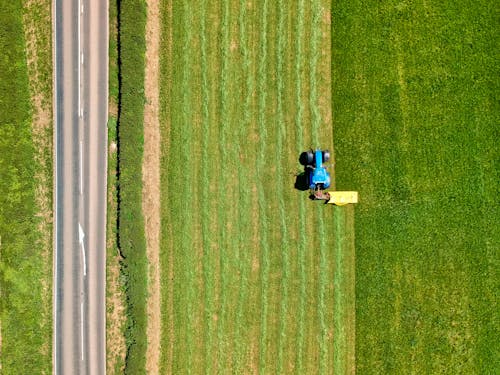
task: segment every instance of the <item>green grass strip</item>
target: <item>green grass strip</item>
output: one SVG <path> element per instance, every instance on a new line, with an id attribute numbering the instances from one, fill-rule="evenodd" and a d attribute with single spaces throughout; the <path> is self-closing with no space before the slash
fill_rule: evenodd
<path id="1" fill-rule="evenodd" d="M 182 168 L 182 164 L 190 165 L 192 157 L 192 146 L 193 135 L 191 132 L 191 119 L 189 114 L 191 113 L 191 91 L 190 78 L 191 54 L 192 48 L 191 44 L 192 30 L 192 11 L 189 2 L 182 2 L 182 20 L 183 52 L 182 85 L 180 88 L 182 92 L 182 112 L 181 145 L 182 163 L 178 164 L 178 168 Z M 182 250 L 179 259 L 183 269 L 183 273 L 187 279 L 187 292 L 183 302 L 185 302 L 186 331 L 184 332 L 186 340 L 187 356 L 187 361 L 185 364 L 188 374 L 192 373 L 193 365 L 193 352 L 194 346 L 193 341 L 195 324 L 194 320 L 195 286 L 195 257 L 193 256 L 192 241 L 192 230 L 182 230 L 180 247 Z M 189 202 L 181 197 L 182 213 L 182 221 L 184 224 L 184 228 L 188 228 L 192 221 L 193 217 L 193 213 L 189 206 Z M 193 184 L 188 182 L 193 180 L 192 176 L 184 186 L 182 194 L 189 196 L 193 196 Z M 189 171 L 194 172 L 192 168 Z M 187 171 L 183 169 L 184 174 Z"/>
<path id="2" fill-rule="evenodd" d="M 307 276 L 305 270 L 306 235 L 304 225 L 300 224 L 305 222 L 305 202 L 301 199 L 299 202 L 299 233 L 298 256 L 300 288 L 299 307 L 297 345 L 297 374 L 303 374 L 304 341 L 306 297 L 307 297 Z M 304 110 L 302 100 L 302 81 L 301 76 L 302 68 L 301 59 L 303 52 L 302 40 L 304 33 L 304 0 L 299 0 L 297 7 L 298 13 L 296 27 L 296 55 L 297 57 L 295 66 L 296 94 L 296 107 L 297 111 L 295 124 L 296 134 L 296 149 L 298 153 L 302 151 L 304 146 L 303 127 Z"/>
<path id="3" fill-rule="evenodd" d="M 228 350 L 227 346 L 228 340 L 223 336 L 228 333 L 225 332 L 227 317 L 227 306 L 228 278 L 229 274 L 228 263 L 228 258 L 229 254 L 227 250 L 228 245 L 227 238 L 226 226 L 228 210 L 228 194 L 226 190 L 229 186 L 228 173 L 222 173 L 221 178 L 222 187 L 219 191 L 218 218 L 219 222 L 219 242 L 220 250 L 219 254 L 221 289 L 220 290 L 220 301 L 218 327 L 217 333 L 218 341 L 218 355 L 217 357 L 219 366 L 218 371 L 222 371 L 220 365 L 226 363 L 225 358 Z M 228 146 L 227 139 L 229 117 L 228 115 L 230 108 L 228 104 L 229 100 L 228 95 L 228 74 L 229 26 L 229 5 L 228 0 L 224 0 L 221 4 L 221 8 L 222 18 L 220 28 L 221 32 L 220 51 L 220 59 L 221 67 L 219 79 L 220 81 L 219 93 L 220 97 L 220 109 L 219 150 L 221 157 L 221 164 L 226 167 L 229 162 Z"/>
<path id="4" fill-rule="evenodd" d="M 266 201 L 264 189 L 260 186 L 258 189 L 258 200 L 260 220 L 261 268 L 261 313 L 259 345 L 259 372 L 263 373 L 266 365 L 267 341 L 268 295 L 269 265 L 268 221 L 268 216 L 266 210 Z M 266 86 L 267 74 L 266 68 L 267 64 L 267 30 L 268 2 L 265 0 L 262 5 L 261 24 L 261 31 L 259 41 L 259 55 L 260 53 L 258 68 L 258 91 L 259 95 L 258 108 L 258 125 L 260 140 L 256 166 L 257 174 L 260 177 L 265 167 L 265 157 L 267 133 L 266 118 L 265 114 L 267 94 Z"/>
<path id="5" fill-rule="evenodd" d="M 312 1 L 312 14 L 311 35 L 311 39 L 310 43 L 311 47 L 311 55 L 309 61 L 310 92 L 309 100 L 309 104 L 312 116 L 312 126 L 311 130 L 313 147 L 320 147 L 320 141 L 318 137 L 319 133 L 319 127 L 321 123 L 321 118 L 318 105 L 318 91 L 317 84 L 318 76 L 317 71 L 319 56 L 318 46 L 321 38 L 320 31 L 321 31 L 320 16 L 321 9 L 319 0 Z"/>
<path id="6" fill-rule="evenodd" d="M 201 7 L 200 33 L 201 55 L 201 74 L 202 84 L 201 88 L 202 96 L 202 155 L 202 188 L 201 199 L 202 231 L 203 253 L 203 277 L 205 285 L 205 306 L 204 343 L 205 369 L 205 374 L 212 374 L 212 362 L 214 344 L 213 340 L 214 322 L 213 317 L 215 313 L 215 288 L 212 262 L 211 245 L 213 241 L 210 228 L 209 179 L 209 128 L 210 124 L 209 103 L 209 93 L 207 46 L 206 29 L 206 14 L 207 2 L 203 1 Z"/>
<path id="7" fill-rule="evenodd" d="M 253 75 L 250 70 L 251 60 L 248 45 L 247 14 L 246 9 L 247 0 L 240 0 L 239 25 L 239 43 L 242 55 L 242 73 L 246 78 L 244 87 L 243 116 L 242 123 L 239 129 L 239 135 L 238 150 L 241 149 L 239 145 L 244 143 L 246 139 L 246 132 L 251 124 L 251 110 L 252 94 L 255 85 Z M 245 340 L 239 337 L 242 333 L 243 323 L 243 314 L 249 291 L 249 274 L 251 265 L 250 254 L 245 245 L 246 245 L 243 234 L 239 236 L 240 240 L 240 253 L 244 258 L 240 260 L 239 270 L 240 272 L 240 279 L 236 310 L 235 347 L 233 354 L 233 370 L 237 373 L 243 373 L 244 356 L 242 352 L 245 347 Z M 238 168 L 240 195 L 239 220 L 242 229 L 247 228 L 249 223 L 248 214 L 250 211 L 250 195 L 247 187 L 242 184 L 244 173 L 243 168 Z"/>
<path id="8" fill-rule="evenodd" d="M 283 105 L 284 87 L 284 79 L 285 35 L 285 21 L 287 8 L 284 5 L 282 0 L 279 0 L 277 4 L 278 17 L 277 40 L 278 40 L 276 54 L 277 60 L 277 69 L 276 73 L 277 83 L 277 117 L 278 129 L 276 143 L 276 171 L 278 204 L 280 228 L 282 241 L 281 242 L 282 269 L 283 273 L 281 284 L 280 320 L 279 327 L 278 343 L 277 374 L 283 373 L 283 355 L 285 344 L 286 334 L 287 310 L 290 269 L 288 229 L 286 221 L 287 215 L 284 200 L 283 167 L 283 144 L 286 130 L 285 125 Z"/>

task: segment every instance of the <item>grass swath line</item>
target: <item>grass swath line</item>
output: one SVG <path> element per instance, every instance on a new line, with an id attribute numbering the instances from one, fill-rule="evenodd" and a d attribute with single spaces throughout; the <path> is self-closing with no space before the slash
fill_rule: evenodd
<path id="1" fill-rule="evenodd" d="M 225 359 L 228 349 L 226 346 L 228 341 L 224 338 L 227 318 L 227 292 L 228 286 L 227 279 L 230 271 L 228 269 L 227 248 L 228 244 L 225 226 L 227 219 L 227 206 L 228 196 L 226 189 L 228 186 L 228 173 L 222 173 L 221 176 L 222 187 L 219 191 L 219 208 L 218 213 L 220 245 L 220 251 L 219 256 L 221 288 L 220 289 L 220 305 L 217 335 L 218 341 L 218 371 L 221 371 L 221 365 L 225 364 Z M 220 96 L 220 137 L 219 150 L 221 157 L 221 165 L 228 165 L 229 159 L 227 149 L 227 138 L 228 112 L 231 108 L 228 104 L 228 90 L 227 90 L 229 35 L 229 7 L 228 0 L 223 0 L 221 6 L 222 19 L 220 27 L 221 32 L 220 53 L 221 57 L 220 86 L 219 94 Z"/>
<path id="2" fill-rule="evenodd" d="M 277 373 L 283 373 L 283 358 L 287 311 L 288 297 L 289 267 L 289 250 L 288 231 L 286 223 L 286 216 L 284 200 L 283 177 L 283 165 L 282 161 L 283 149 L 283 142 L 285 130 L 285 125 L 283 109 L 283 95 L 284 91 L 283 72 L 283 60 L 285 47 L 284 38 L 285 32 L 284 27 L 286 7 L 283 5 L 283 1 L 279 0 L 277 5 L 278 13 L 278 21 L 277 38 L 278 42 L 277 51 L 277 84 L 278 88 L 277 99 L 277 111 L 278 133 L 276 147 L 276 173 L 278 182 L 277 187 L 279 210 L 280 227 L 282 240 L 282 260 L 283 264 L 282 293 L 280 308 L 280 323 L 278 341 Z"/>
<path id="3" fill-rule="evenodd" d="M 246 136 L 246 130 L 250 125 L 250 109 L 254 85 L 253 76 L 250 71 L 250 55 L 248 50 L 248 46 L 246 12 L 246 0 L 240 0 L 239 27 L 239 42 L 243 60 L 242 68 L 243 74 L 246 78 L 245 85 L 245 97 L 243 107 L 243 119 L 242 126 L 239 127 L 239 142 L 245 142 Z M 241 251 L 242 247 L 243 235 L 240 235 L 240 253 L 245 257 L 240 262 L 240 276 L 239 290 L 237 304 L 236 321 L 240 324 L 236 324 L 235 335 L 235 349 L 233 353 L 233 368 L 236 373 L 243 373 L 242 365 L 244 360 L 242 352 L 244 340 L 239 336 L 241 335 L 242 319 L 244 307 L 244 302 L 247 298 L 248 294 L 248 274 L 250 270 L 250 260 L 248 251 Z M 243 173 L 242 168 L 238 168 L 240 195 L 240 221 L 242 228 L 244 227 L 243 220 L 249 212 L 250 203 L 248 189 L 242 185 L 242 177 Z"/>
<path id="4" fill-rule="evenodd" d="M 189 74 L 190 58 L 189 51 L 191 50 L 189 42 L 191 37 L 191 30 L 189 20 L 191 12 L 187 2 L 183 4 L 183 12 L 182 16 L 183 20 L 183 40 L 184 50 L 183 57 L 184 59 L 182 71 L 182 119 L 183 125 L 181 131 L 181 144 L 182 154 L 186 158 L 185 162 L 190 164 L 191 154 L 190 149 L 191 137 L 189 132 L 190 126 L 189 112 L 190 96 Z M 189 231 L 182 231 L 182 242 L 181 240 L 182 255 L 180 259 L 183 257 L 187 260 L 182 262 L 183 274 L 187 276 L 187 291 L 185 299 L 185 312 L 187 320 L 186 324 L 187 332 L 183 332 L 186 338 L 187 358 L 187 362 L 188 374 L 193 366 L 193 314 L 194 288 L 193 290 L 194 278 L 191 253 L 192 238 Z M 183 207 L 182 212 L 183 222 L 188 225 L 192 220 L 192 214 L 189 207 Z M 188 196 L 192 196 L 192 185 L 188 184 L 186 187 Z M 180 199 L 181 207 L 186 205 L 185 200 Z"/>
<path id="5" fill-rule="evenodd" d="M 206 30 L 206 2 L 202 2 L 201 8 L 200 35 L 201 52 L 202 96 L 202 186 L 202 238 L 204 251 L 203 258 L 203 276 L 205 284 L 205 331 L 204 329 L 205 341 L 204 352 L 206 373 L 212 373 L 213 343 L 213 339 L 214 323 L 212 318 L 215 312 L 214 299 L 214 293 L 215 289 L 212 262 L 212 258 L 211 249 L 212 239 L 210 227 L 209 206 L 209 177 L 208 173 L 209 161 L 209 126 L 210 122 L 209 111 L 209 87 L 207 67 L 208 67 Z"/>
<path id="6" fill-rule="evenodd" d="M 266 356 L 268 301 L 269 260 L 268 227 L 268 216 L 266 210 L 266 202 L 264 190 L 261 186 L 258 190 L 258 195 L 261 235 L 260 241 L 261 245 L 261 257 L 262 261 L 261 274 L 261 327 L 259 341 L 259 373 L 264 373 L 266 362 Z M 266 119 L 265 113 L 266 107 L 267 94 L 265 85 L 267 76 L 266 68 L 267 52 L 267 31 L 268 1 L 264 0 L 262 8 L 261 22 L 262 26 L 260 38 L 260 56 L 258 70 L 258 93 L 259 97 L 258 108 L 258 126 L 260 138 L 260 149 L 258 153 L 256 169 L 258 176 L 262 176 L 262 173 L 265 166 L 265 155 L 267 134 Z"/>
<path id="7" fill-rule="evenodd" d="M 325 314 L 327 307 L 325 303 L 326 286 L 328 282 L 327 275 L 328 268 L 326 250 L 326 240 L 324 228 L 325 226 L 323 220 L 324 216 L 321 211 L 319 214 L 318 231 L 320 233 L 319 242 L 320 257 L 319 266 L 319 303 L 318 310 L 320 330 L 319 341 L 320 352 L 319 363 L 319 373 L 326 373 L 326 363 L 328 351 L 327 344 L 327 328 L 325 320 Z M 323 210 L 323 207 L 319 208 Z"/>
<path id="8" fill-rule="evenodd" d="M 311 36 L 311 56 L 309 60 L 310 86 L 310 91 L 309 104 L 312 116 L 312 135 L 313 147 L 319 147 L 319 137 L 318 139 L 319 127 L 321 122 L 321 118 L 318 106 L 317 70 L 318 62 L 318 44 L 321 36 L 320 33 L 321 28 L 320 21 L 320 16 L 319 1 L 317 0 L 313 2 Z"/>
<path id="9" fill-rule="evenodd" d="M 305 261 L 306 241 L 305 228 L 300 224 L 305 222 L 305 202 L 299 199 L 299 233 L 298 256 L 300 288 L 298 327 L 297 354 L 297 374 L 303 374 L 303 368 L 304 336 L 306 292 L 306 282 Z M 304 148 L 303 141 L 302 123 L 304 110 L 302 103 L 302 83 L 301 74 L 302 66 L 301 62 L 303 51 L 302 40 L 304 32 L 304 0 L 299 0 L 297 5 L 298 11 L 296 31 L 296 58 L 295 69 L 296 91 L 296 106 L 297 110 L 295 127 L 296 133 L 297 152 L 299 152 Z"/>

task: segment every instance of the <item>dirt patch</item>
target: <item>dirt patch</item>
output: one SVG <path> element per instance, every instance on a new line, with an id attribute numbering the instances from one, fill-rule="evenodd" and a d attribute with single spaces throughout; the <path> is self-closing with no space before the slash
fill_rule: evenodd
<path id="1" fill-rule="evenodd" d="M 32 110 L 32 137 L 34 149 L 34 159 L 36 167 L 34 175 L 36 212 L 38 237 L 35 245 L 39 251 L 43 263 L 42 278 L 40 279 L 42 308 L 40 320 L 40 326 L 44 328 L 46 340 L 40 347 L 41 353 L 45 358 L 50 358 L 51 316 L 52 299 L 51 294 L 52 267 L 52 224 L 53 220 L 52 199 L 52 170 L 51 166 L 52 152 L 52 106 L 51 61 L 47 51 L 51 51 L 51 40 L 45 36 L 51 34 L 51 2 L 47 0 L 33 0 L 25 2 L 23 20 L 26 45 L 26 54 Z"/>
<path id="2" fill-rule="evenodd" d="M 125 337 L 123 333 L 126 321 L 125 304 L 123 292 L 120 286 L 120 256 L 108 256 L 107 273 L 107 338 L 107 374 L 123 373 L 125 361 L 126 349 Z M 107 247 L 109 251 L 116 248 L 116 244 L 112 240 L 108 240 Z M 116 368 L 119 362 L 120 368 Z"/>
<path id="3" fill-rule="evenodd" d="M 145 222 L 145 229 L 148 263 L 148 291 L 147 314 L 148 318 L 147 329 L 148 346 L 146 354 L 146 373 L 159 374 L 160 345 L 161 335 L 161 312 L 160 273 L 160 155 L 159 92 L 159 57 L 160 35 L 160 21 L 159 2 L 152 0 L 147 0 L 147 7 L 145 75 L 145 82 L 144 82 L 146 102 L 144 112 L 144 150 L 142 174 L 143 190 L 143 200 L 142 205 Z"/>

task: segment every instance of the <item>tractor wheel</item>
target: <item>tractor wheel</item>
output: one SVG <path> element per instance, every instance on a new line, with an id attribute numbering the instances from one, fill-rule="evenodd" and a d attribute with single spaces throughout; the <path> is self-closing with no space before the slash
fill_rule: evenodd
<path id="1" fill-rule="evenodd" d="M 323 153 L 323 162 L 325 162 L 329 161 L 330 157 L 330 152 L 328 150 L 324 150 Z"/>
<path id="2" fill-rule="evenodd" d="M 314 161 L 314 153 L 313 155 L 312 151 L 304 151 L 306 152 L 302 152 L 299 158 L 299 162 L 303 165 L 305 166 L 312 165 Z"/>

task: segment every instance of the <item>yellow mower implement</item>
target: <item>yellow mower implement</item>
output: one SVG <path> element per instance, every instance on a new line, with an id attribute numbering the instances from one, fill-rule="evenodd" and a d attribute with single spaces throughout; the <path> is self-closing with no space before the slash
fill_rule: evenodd
<path id="1" fill-rule="evenodd" d="M 330 199 L 326 202 L 329 204 L 334 204 L 338 206 L 341 206 L 352 203 L 358 203 L 358 192 L 354 191 L 329 191 Z"/>

